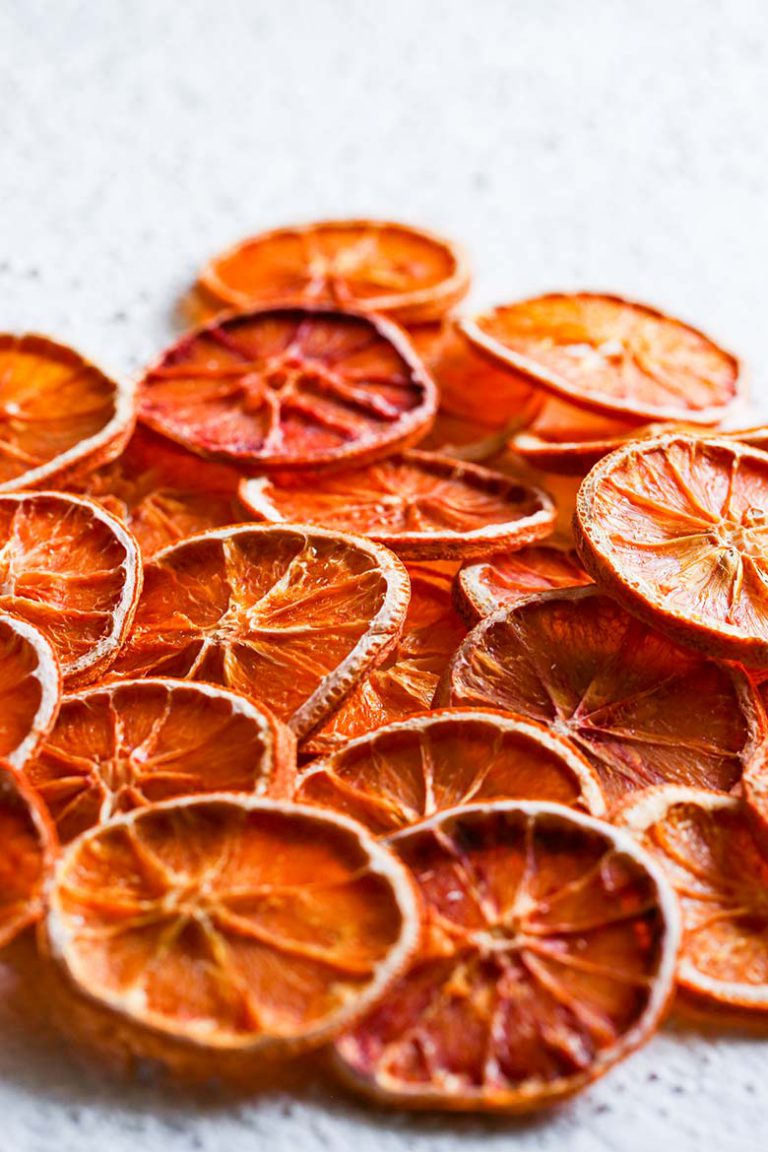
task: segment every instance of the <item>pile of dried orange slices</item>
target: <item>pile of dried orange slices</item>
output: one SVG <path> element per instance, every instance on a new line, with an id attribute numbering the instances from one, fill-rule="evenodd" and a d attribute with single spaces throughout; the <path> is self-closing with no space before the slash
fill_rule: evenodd
<path id="1" fill-rule="evenodd" d="M 134 387 L 116 382 L 73 351 L 41 336 L 0 336 L 0 944 L 34 924 L 59 1019 L 86 1045 L 159 1061 L 181 1075 L 240 1078 L 247 1086 L 298 1053 L 323 1052 L 346 1083 L 395 1106 L 518 1112 L 542 1107 L 580 1090 L 654 1034 L 677 991 L 712 1009 L 768 1013 L 768 463 L 766 427 L 738 431 L 739 363 L 704 334 L 651 308 L 597 293 L 550 294 L 463 318 L 454 313 L 470 286 L 465 258 L 446 240 L 400 224 L 339 220 L 262 233 L 211 261 L 199 277 L 195 305 L 204 322 L 163 352 Z"/>

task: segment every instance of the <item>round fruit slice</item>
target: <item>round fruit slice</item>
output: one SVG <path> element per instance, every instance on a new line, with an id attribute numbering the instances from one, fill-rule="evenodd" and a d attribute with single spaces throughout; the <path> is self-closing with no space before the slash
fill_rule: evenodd
<path id="1" fill-rule="evenodd" d="M 130 434 L 134 419 L 134 396 L 132 386 L 114 381 L 74 351 L 43 336 L 0 334 L 0 379 L 2 386 L 0 405 L 0 493 L 59 482 L 73 471 L 95 467 L 118 454 Z"/>
<path id="2" fill-rule="evenodd" d="M 213 686 L 166 679 L 148 679 L 98 687 L 65 697 L 52 733 L 34 758 L 25 765 L 25 776 L 43 799 L 56 825 L 60 841 L 67 842 L 94 825 L 134 808 L 180 796 L 223 791 L 289 797 L 293 790 L 295 767 L 295 743 L 287 728 L 245 698 Z"/>
<path id="3" fill-rule="evenodd" d="M 401 1106 L 520 1113 L 548 1105 L 585 1087 L 649 1038 L 660 1022 L 673 989 L 679 927 L 674 897 L 660 870 L 627 833 L 554 803 L 498 802 L 453 809 L 392 837 L 389 842 L 412 872 L 422 893 L 426 921 L 424 942 L 409 970 L 394 986 L 383 1003 L 336 1043 L 339 1070 L 360 1090 Z"/>
<path id="4" fill-rule="evenodd" d="M 676 434 L 620 448 L 595 467 L 580 487 L 575 525 L 579 549 L 587 570 L 627 603 L 631 610 L 685 643 L 694 644 L 713 654 L 761 667 L 768 666 L 768 454 L 728 441 Z"/>
<path id="5" fill-rule="evenodd" d="M 23 620 L 0 612 L 0 759 L 16 769 L 20 768 L 33 753 L 52 727 L 58 709 L 61 689 L 59 668 L 51 646 L 41 633 Z"/>
<path id="6" fill-rule="evenodd" d="M 394 856 L 353 821 L 317 809 L 233 794 L 179 799 L 133 811 L 85 833 L 63 851 L 53 876 L 46 924 L 48 947 L 76 992 L 117 1014 L 117 1018 L 140 1026 L 132 1037 L 138 1049 L 151 1042 L 151 1031 L 188 1045 L 246 1054 L 284 1054 L 326 1042 L 383 994 L 407 961 L 418 940 L 419 924 L 415 894 L 407 872 Z"/>
<path id="7" fill-rule="evenodd" d="M 469 272 L 462 254 L 449 242 L 430 233 L 400 224 L 367 220 L 337 220 L 277 229 L 254 236 L 212 260 L 200 274 L 200 287 L 218 301 L 241 308 L 293 299 L 343 306 L 356 306 L 387 315 L 405 324 L 441 318 L 463 298 L 469 287 Z"/>
<path id="8" fill-rule="evenodd" d="M 348 744 L 329 757 L 313 763 L 299 781 L 295 799 L 340 811 L 364 824 L 376 835 L 390 834 L 445 809 L 477 801 L 514 799 L 551 801 L 581 808 L 597 816 L 605 813 L 605 804 L 598 780 L 588 763 L 568 742 L 540 725 L 503 713 L 477 710 L 446 709 L 416 716 L 375 730 Z"/>
<path id="9" fill-rule="evenodd" d="M 280 484 L 263 477 L 243 481 L 240 499 L 253 514 L 273 522 L 287 521 L 313 523 L 343 531 L 362 533 L 388 546 L 407 559 L 477 556 L 540 539 L 551 532 L 555 517 L 554 506 L 545 492 L 493 471 L 434 454 L 412 451 L 357 471 L 328 475 L 308 487 L 289 482 Z"/>
<path id="10" fill-rule="evenodd" d="M 678 646 L 630 615 L 592 587 L 540 594 L 480 622 L 460 647 L 436 693 L 435 704 L 500 708 L 544 723 L 571 740 L 592 764 L 611 803 L 634 789 L 667 782 L 698 785 L 727 792 L 740 780 L 743 762 L 763 735 L 760 706 L 747 680 L 740 673 Z"/>
<path id="11" fill-rule="evenodd" d="M 555 397 L 548 397 L 525 426 L 514 434 L 510 442 L 510 449 L 524 458 L 531 466 L 560 473 L 583 475 L 601 458 L 627 441 L 659 433 L 660 426 L 580 409 Z"/>
<path id="12" fill-rule="evenodd" d="M 684 420 L 704 424 L 716 424 L 737 394 L 739 362 L 696 329 L 646 306 L 607 295 L 582 293 L 547 295 L 498 308 L 462 325 L 471 342 L 517 371 L 528 375 L 544 388 L 574 404 L 599 411 L 648 420 Z"/>
<path id="13" fill-rule="evenodd" d="M 409 596 L 408 572 L 391 552 L 367 540 L 319 529 L 245 525 L 208 532 L 159 553 L 145 569 L 144 589 L 131 635 L 112 672 L 113 678 L 157 675 L 207 681 L 250 695 L 288 724 L 300 739 L 324 722 L 396 641 L 405 619 Z"/>
<path id="14" fill-rule="evenodd" d="M 458 608 L 467 620 L 474 621 L 504 608 L 512 607 L 529 596 L 551 590 L 587 585 L 592 581 L 584 571 L 575 552 L 564 546 L 546 544 L 529 546 L 513 552 L 502 552 L 481 562 L 465 565 L 458 574 L 455 585 Z"/>
<path id="15" fill-rule="evenodd" d="M 114 659 L 130 627 L 141 587 L 141 560 L 135 540 L 119 521 L 92 500 L 53 492 L 0 495 L 0 608 L 37 626 L 51 643 L 68 685 L 90 681 L 102 674 Z"/>
<path id="16" fill-rule="evenodd" d="M 696 789 L 669 786 L 650 789 L 632 798 L 617 814 L 617 821 L 628 828 L 660 864 L 677 893 L 682 917 L 683 935 L 677 982 L 685 989 L 713 1003 L 768 1012 L 768 862 L 753 839 L 746 810 L 739 800 Z"/>
<path id="17" fill-rule="evenodd" d="M 43 910 L 43 890 L 46 877 L 52 865 L 55 849 L 55 834 L 41 804 L 32 791 L 17 775 L 7 762 L 0 761 L 0 841 L 2 848 L 0 855 L 0 947 L 4 947 L 22 931 L 40 918 Z"/>

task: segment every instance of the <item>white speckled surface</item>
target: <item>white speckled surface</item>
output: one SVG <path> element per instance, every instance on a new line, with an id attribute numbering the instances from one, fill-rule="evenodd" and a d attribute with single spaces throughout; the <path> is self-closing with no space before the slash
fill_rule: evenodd
<path id="1" fill-rule="evenodd" d="M 401 217 L 443 229 L 467 243 L 477 272 L 476 299 L 489 301 L 552 287 L 606 287 L 665 305 L 716 333 L 747 359 L 757 394 L 768 377 L 765 310 L 768 257 L 768 11 L 763 0 L 390 0 L 385 4 L 346 0 L 0 0 L 0 328 L 36 328 L 71 341 L 119 371 L 130 371 L 152 356 L 175 330 L 174 305 L 202 258 L 253 228 L 317 215 L 363 214 Z M 45 1024 L 33 970 L 26 975 L 0 968 L 0 1148 L 23 1152 L 169 1152 L 370 1150 L 420 1152 L 488 1148 L 575 1152 L 750 1151 L 766 1144 L 768 1039 L 677 1025 L 579 1100 L 547 1118 L 521 1124 L 392 1115 L 367 1109 L 317 1080 L 297 1094 L 233 1101 L 164 1092 L 81 1069 Z"/>

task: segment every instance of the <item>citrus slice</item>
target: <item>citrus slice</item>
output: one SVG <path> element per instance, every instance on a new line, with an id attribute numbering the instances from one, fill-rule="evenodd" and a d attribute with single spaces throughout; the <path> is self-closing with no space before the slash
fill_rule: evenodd
<path id="1" fill-rule="evenodd" d="M 0 612 L 0 760 L 17 769 L 21 767 L 49 732 L 54 722 L 59 704 L 61 686 L 59 667 L 51 645 L 39 631 L 21 619 Z"/>
<path id="2" fill-rule="evenodd" d="M 521 456 L 533 467 L 568 474 L 584 475 L 598 460 L 627 441 L 658 432 L 660 426 L 578 408 L 550 395 L 524 427 L 516 431 L 510 442 L 510 449 Z"/>
<path id="3" fill-rule="evenodd" d="M 0 379 L 2 386 L 0 405 L 0 492 L 50 485 L 81 469 L 92 468 L 118 454 L 130 434 L 134 419 L 133 387 L 113 380 L 73 350 L 43 336 L 0 334 Z"/>
<path id="4" fill-rule="evenodd" d="M 627 833 L 560 805 L 534 802 L 498 802 L 453 809 L 391 837 L 389 843 L 413 872 L 425 905 L 425 940 L 413 963 L 382 1004 L 335 1044 L 339 1069 L 352 1084 L 368 1094 L 402 1106 L 516 1113 L 540 1108 L 579 1091 L 651 1037 L 660 1022 L 673 989 L 679 925 L 674 897 L 659 868 Z"/>
<path id="5" fill-rule="evenodd" d="M 754 841 L 746 811 L 740 800 L 697 789 L 667 786 L 650 789 L 632 798 L 617 814 L 617 821 L 629 829 L 660 864 L 677 893 L 684 931 L 677 977 L 681 987 L 712 1003 L 768 1012 L 768 861 Z"/>
<path id="6" fill-rule="evenodd" d="M 285 727 L 246 698 L 213 686 L 166 679 L 149 679 L 96 687 L 64 698 L 54 729 L 35 757 L 26 763 L 24 773 L 42 799 L 56 824 L 60 842 L 67 842 L 94 825 L 128 810 L 179 796 L 224 791 L 287 798 L 292 793 L 295 773 L 295 742 Z"/>
<path id="7" fill-rule="evenodd" d="M 0 611 L 7 611 L 38 627 L 49 640 L 60 663 L 62 675 L 70 686 L 94 679 L 108 668 L 128 632 L 141 588 L 141 561 L 136 543 L 121 523 L 92 500 L 55 492 L 0 494 Z"/>
<path id="8" fill-rule="evenodd" d="M 555 517 L 554 505 L 543 491 L 487 469 L 429 453 L 412 451 L 352 472 L 334 473 L 307 486 L 289 481 L 281 484 L 264 476 L 243 481 L 240 492 L 242 502 L 254 515 L 273 522 L 287 521 L 313 523 L 342 531 L 362 533 L 388 546 L 407 559 L 482 556 L 499 549 L 531 542 L 550 534 Z"/>
<path id="9" fill-rule="evenodd" d="M 311 528 L 245 525 L 207 532 L 159 553 L 145 568 L 145 583 L 133 630 L 112 672 L 113 678 L 157 675 L 208 681 L 251 696 L 288 724 L 300 739 L 324 722 L 398 639 L 407 610 L 410 589 L 406 570 L 391 552 L 365 539 Z"/>
<path id="10" fill-rule="evenodd" d="M 476 621 L 501 609 L 511 607 L 531 595 L 551 590 L 587 585 L 592 581 L 584 571 L 575 552 L 566 546 L 548 543 L 541 545 L 532 545 L 513 552 L 501 552 L 483 561 L 465 565 L 458 574 L 455 587 L 458 607 L 467 620 Z"/>
<path id="11" fill-rule="evenodd" d="M 598 411 L 649 420 L 683 420 L 704 424 L 716 424 L 737 394 L 739 362 L 696 329 L 646 306 L 605 294 L 550 294 L 497 308 L 462 325 L 465 333 L 474 344 L 517 371 L 528 375 L 544 388 L 574 404 Z"/>
<path id="12" fill-rule="evenodd" d="M 452 309 L 469 289 L 469 273 L 464 257 L 454 245 L 434 234 L 396 223 L 366 220 L 319 221 L 296 227 L 284 227 L 256 235 L 213 259 L 200 274 L 200 287 L 218 301 L 240 308 L 297 299 L 324 304 L 361 307 L 408 323 L 438 319 Z"/>
<path id="13" fill-rule="evenodd" d="M 618 604 L 592 587 L 539 594 L 483 620 L 468 636 L 456 654 L 435 696 L 436 705 L 497 707 L 542 722 L 570 739 L 594 766 L 608 800 L 614 802 L 630 791 L 660 783 L 692 784 L 726 792 L 740 781 L 743 763 L 763 734 L 759 704 L 746 678 L 736 671 L 680 647 L 625 612 Z"/>
<path id="14" fill-rule="evenodd" d="M 0 761 L 0 841 L 2 848 L 0 855 L 0 947 L 4 947 L 28 926 L 39 919 L 43 910 L 43 891 L 46 878 L 52 865 L 55 848 L 55 834 L 40 802 L 7 762 Z"/>
<path id="15" fill-rule="evenodd" d="M 364 824 L 376 835 L 390 834 L 445 809 L 477 801 L 517 799 L 551 801 L 577 807 L 599 816 L 605 813 L 605 804 L 597 777 L 588 763 L 569 742 L 540 725 L 504 713 L 475 709 L 446 709 L 423 714 L 369 732 L 322 760 L 313 762 L 299 780 L 295 799 L 340 811 Z"/>
<path id="16" fill-rule="evenodd" d="M 417 944 L 419 923 L 415 895 L 408 873 L 391 852 L 352 821 L 318 809 L 224 793 L 208 797 L 188 797 L 133 810 L 87 832 L 62 850 L 50 889 L 45 931 L 49 949 L 74 992 L 111 1012 L 116 1025 L 135 1024 L 133 1042 L 139 1051 L 151 1049 L 152 1035 L 205 1049 L 238 1054 L 281 1055 L 326 1042 L 384 993 Z"/>
<path id="17" fill-rule="evenodd" d="M 768 455 L 737 443 L 676 434 L 619 448 L 594 468 L 580 488 L 575 526 L 579 550 L 587 570 L 629 605 L 631 610 L 682 641 L 702 647 L 705 651 L 756 666 L 768 667 L 768 511 Z"/>
<path id="18" fill-rule="evenodd" d="M 419 450 L 432 452 L 462 460 L 481 463 L 489 460 L 506 449 L 509 436 L 506 426 L 497 427 L 470 420 L 462 416 L 457 416 L 439 408 L 431 429 L 418 443 Z"/>

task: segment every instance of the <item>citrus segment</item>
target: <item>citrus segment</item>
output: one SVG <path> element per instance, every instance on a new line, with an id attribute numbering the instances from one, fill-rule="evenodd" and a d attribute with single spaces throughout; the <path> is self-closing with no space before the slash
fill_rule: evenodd
<path id="1" fill-rule="evenodd" d="M 60 699 L 60 674 L 56 658 L 49 643 L 41 633 L 23 620 L 0 612 L 0 760 L 9 763 L 12 768 L 20 768 L 35 750 L 53 725 Z"/>
<path id="2" fill-rule="evenodd" d="M 2 848 L 0 855 L 0 948 L 7 944 L 29 925 L 35 922 L 42 915 L 44 883 L 53 861 L 55 835 L 41 805 L 28 786 L 18 776 L 7 762 L 0 761 L 0 841 Z"/>
<path id="3" fill-rule="evenodd" d="M 467 564 L 459 572 L 456 582 L 457 603 L 463 615 L 469 620 L 476 620 L 504 608 L 513 606 L 529 596 L 540 592 L 589 584 L 591 580 L 584 571 L 575 552 L 564 546 L 546 544 L 528 546 L 517 551 L 500 553 L 480 562 Z"/>

